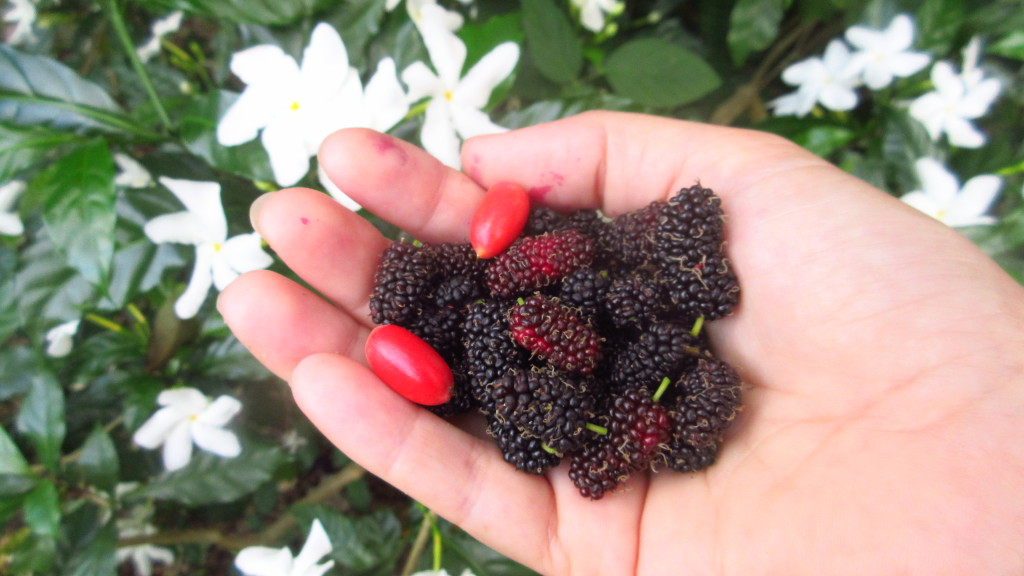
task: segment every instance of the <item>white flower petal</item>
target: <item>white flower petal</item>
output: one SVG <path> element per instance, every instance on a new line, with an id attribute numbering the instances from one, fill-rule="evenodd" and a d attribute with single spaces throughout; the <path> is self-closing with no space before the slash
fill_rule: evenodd
<path id="1" fill-rule="evenodd" d="M 948 205 L 956 195 L 959 189 L 959 183 L 955 175 L 951 172 L 940 162 L 930 157 L 925 157 L 915 161 L 915 169 L 922 186 L 923 192 L 933 199 L 940 209 Z"/>
<path id="2" fill-rule="evenodd" d="M 409 101 L 399 81 L 394 60 L 388 57 L 378 62 L 377 68 L 374 74 L 367 83 L 365 90 L 365 104 L 369 111 L 371 120 L 369 128 L 385 133 L 403 119 L 409 110 Z"/>
<path id="3" fill-rule="evenodd" d="M 958 113 L 965 118 L 974 119 L 979 118 L 987 113 L 990 108 L 997 98 L 1001 88 L 1001 83 L 996 78 L 991 78 L 980 82 L 972 87 L 966 92 L 957 109 Z"/>
<path id="4" fill-rule="evenodd" d="M 454 95 L 455 101 L 461 104 L 467 104 L 481 110 L 486 105 L 494 88 L 508 77 L 516 67 L 519 57 L 519 46 L 513 42 L 506 42 L 497 46 L 477 62 L 460 81 Z"/>
<path id="5" fill-rule="evenodd" d="M 45 335 L 45 339 L 49 344 L 46 351 L 47 355 L 54 357 L 63 357 L 69 354 L 73 346 L 73 338 L 77 331 L 80 324 L 80 320 L 73 320 L 61 324 L 50 329 Z"/>
<path id="6" fill-rule="evenodd" d="M 230 63 L 230 69 L 241 81 L 250 86 L 259 85 L 266 87 L 277 85 L 283 82 L 295 82 L 299 76 L 299 67 L 294 58 L 287 54 L 277 45 L 266 44 L 254 46 L 236 53 L 232 57 Z"/>
<path id="7" fill-rule="evenodd" d="M 227 240 L 221 247 L 219 255 L 222 262 L 237 275 L 251 271 L 266 268 L 273 264 L 273 258 L 262 249 L 262 239 L 258 233 L 250 233 L 237 235 Z M 223 291 L 228 285 L 214 275 L 214 283 L 219 291 Z"/>
<path id="8" fill-rule="evenodd" d="M 208 233 L 211 241 L 216 242 L 223 242 L 227 235 L 227 223 L 221 199 L 221 188 L 218 182 L 198 181 L 160 177 L 159 182 L 167 188 L 180 200 L 187 210 L 198 218 Z"/>
<path id="9" fill-rule="evenodd" d="M 598 4 L 592 1 L 588 1 L 583 3 L 580 10 L 580 20 L 582 25 L 589 30 L 595 33 L 601 32 L 605 25 L 605 17 Z"/>
<path id="10" fill-rule="evenodd" d="M 217 127 L 217 141 L 224 146 L 236 146 L 250 141 L 256 138 L 261 130 L 271 122 L 279 112 L 289 106 L 288 95 L 282 92 L 282 86 L 268 86 L 258 85 L 247 88 L 231 105 L 220 120 Z"/>
<path id="11" fill-rule="evenodd" d="M 20 180 L 15 180 L 7 183 L 0 187 L 0 212 L 9 212 L 14 205 L 17 199 L 27 188 L 27 182 Z"/>
<path id="12" fill-rule="evenodd" d="M 835 84 L 823 88 L 819 95 L 819 100 L 825 108 L 835 111 L 842 111 L 854 109 L 858 102 L 858 98 L 855 91 L 847 87 Z"/>
<path id="13" fill-rule="evenodd" d="M 341 87 L 350 72 L 347 50 L 344 43 L 338 33 L 331 25 L 321 22 L 314 28 L 308 46 L 304 49 L 300 73 L 300 94 L 306 96 L 329 95 Z"/>
<path id="14" fill-rule="evenodd" d="M 283 121 L 273 122 L 264 129 L 261 136 L 261 141 L 268 154 L 275 179 L 280 186 L 291 186 L 297 183 L 309 170 L 309 159 L 313 152 L 306 149 L 305 139 L 300 127 L 284 118 Z"/>
<path id="15" fill-rule="evenodd" d="M 198 417 L 196 421 L 200 422 L 213 426 L 221 427 L 227 424 L 242 408 L 241 402 L 235 398 L 227 395 L 222 395 L 207 406 Z"/>
<path id="16" fill-rule="evenodd" d="M 929 55 L 923 53 L 911 52 L 901 52 L 890 57 L 887 63 L 888 68 L 898 77 L 905 77 L 913 75 L 926 67 L 931 59 Z"/>
<path id="17" fill-rule="evenodd" d="M 964 86 L 962 80 L 955 72 L 949 63 L 942 61 L 936 63 L 932 68 L 930 75 L 931 80 L 937 91 L 945 98 L 951 100 L 959 100 L 962 96 L 964 92 Z"/>
<path id="18" fill-rule="evenodd" d="M 445 86 L 449 89 L 454 88 L 458 83 L 466 57 L 466 46 L 448 27 L 446 20 L 447 10 L 437 5 L 425 5 L 422 9 L 423 18 L 419 27 L 424 43 L 427 49 L 434 67 Z"/>
<path id="19" fill-rule="evenodd" d="M 244 548 L 236 557 L 234 564 L 240 571 L 248 576 L 290 576 L 292 567 L 292 555 L 287 548 L 278 549 L 258 546 Z"/>
<path id="20" fill-rule="evenodd" d="M 241 453 L 241 446 L 237 437 L 233 432 L 197 421 L 190 425 L 191 438 L 199 448 L 224 458 L 235 458 Z"/>
<path id="21" fill-rule="evenodd" d="M 475 137 L 481 135 L 501 133 L 508 130 L 492 122 L 487 114 L 474 108 L 463 106 L 453 106 L 450 107 L 452 119 L 456 131 L 463 140 Z"/>
<path id="22" fill-rule="evenodd" d="M 934 199 L 924 192 L 920 191 L 915 191 L 904 195 L 900 199 L 905 203 L 911 206 L 925 214 L 934 218 L 937 217 L 940 210 Z"/>
<path id="23" fill-rule="evenodd" d="M 162 457 L 165 468 L 169 471 L 175 471 L 185 467 L 190 461 L 192 453 L 192 445 L 191 423 L 187 420 L 181 420 L 171 430 L 163 444 Z"/>
<path id="24" fill-rule="evenodd" d="M 797 86 L 801 85 L 809 78 L 818 77 L 824 74 L 824 67 L 820 58 L 816 57 L 811 57 L 788 66 L 784 71 L 781 76 L 784 82 L 790 85 Z"/>
<path id="25" fill-rule="evenodd" d="M 121 171 L 115 176 L 115 185 L 131 188 L 145 188 L 150 186 L 154 183 L 152 177 L 142 164 L 125 154 L 121 153 L 114 153 L 113 159 Z"/>
<path id="26" fill-rule="evenodd" d="M 196 415 L 202 412 L 209 406 L 210 402 L 209 398 L 196 388 L 188 387 L 177 387 L 162 391 L 157 398 L 157 403 L 162 406 L 168 406 L 176 409 L 183 415 L 187 416 Z"/>
<path id="27" fill-rule="evenodd" d="M 295 560 L 293 571 L 297 574 L 303 575 L 309 573 L 314 567 L 320 559 L 329 554 L 332 550 L 332 545 L 322 523 L 316 518 L 311 526 L 307 539 Z"/>
<path id="28" fill-rule="evenodd" d="M 407 97 L 410 102 L 415 102 L 423 98 L 434 95 L 439 92 L 443 95 L 444 87 L 440 79 L 427 65 L 422 62 L 417 61 L 405 68 L 401 74 L 401 78 L 408 88 Z"/>
<path id="29" fill-rule="evenodd" d="M 912 19 L 907 14 L 900 14 L 895 16 L 884 33 L 884 41 L 890 52 L 898 52 L 906 50 L 912 45 L 914 36 L 914 27 Z"/>
<path id="30" fill-rule="evenodd" d="M 425 113 L 424 123 L 420 137 L 423 148 L 443 163 L 456 169 L 460 169 L 461 165 L 460 150 L 460 142 L 456 134 L 450 111 L 448 102 L 435 98 L 428 106 Z"/>
<path id="31" fill-rule="evenodd" d="M 945 118 L 944 129 L 947 135 L 950 144 L 957 147 L 973 149 L 979 148 L 984 145 L 987 139 L 984 133 L 979 130 L 969 121 L 960 117 L 953 116 Z"/>
<path id="32" fill-rule="evenodd" d="M 21 236 L 24 232 L 24 225 L 19 215 L 14 213 L 0 212 L 0 235 L 15 236 Z"/>
<path id="33" fill-rule="evenodd" d="M 210 234 L 196 215 L 187 211 L 158 216 L 147 222 L 144 227 L 144 232 L 151 241 L 158 244 L 163 243 L 178 243 L 192 245 L 197 245 L 211 241 Z"/>
<path id="34" fill-rule="evenodd" d="M 947 220 L 950 226 L 963 226 L 995 222 L 994 218 L 984 216 L 995 201 L 1002 185 L 1002 179 L 993 175 L 980 175 L 967 181 L 960 192 L 949 205 Z"/>
<path id="35" fill-rule="evenodd" d="M 172 431 L 182 420 L 182 414 L 174 408 L 166 407 L 158 410 L 133 434 L 133 441 L 138 445 L 147 449 L 154 449 L 162 445 Z"/>
<path id="36" fill-rule="evenodd" d="M 196 251 L 196 260 L 188 286 L 175 303 L 175 314 L 182 319 L 189 319 L 195 316 L 207 297 L 213 282 L 212 275 L 212 268 L 214 257 L 214 251 L 212 245 L 199 245 Z"/>

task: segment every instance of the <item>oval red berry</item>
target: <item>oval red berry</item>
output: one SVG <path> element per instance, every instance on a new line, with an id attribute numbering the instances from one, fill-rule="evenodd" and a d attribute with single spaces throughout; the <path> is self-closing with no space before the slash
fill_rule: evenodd
<path id="1" fill-rule="evenodd" d="M 370 334 L 365 345 L 366 358 L 374 373 L 388 386 L 407 399 L 418 404 L 431 406 L 443 404 L 451 398 L 454 382 L 454 378 L 450 368 L 442 357 L 426 342 L 408 330 L 396 325 L 377 326 Z"/>
<path id="2" fill-rule="evenodd" d="M 470 242 L 479 258 L 490 258 L 500 253 L 508 247 L 522 231 L 528 219 L 530 207 L 529 195 L 523 187 L 511 182 L 501 182 L 489 188 L 473 216 L 470 229 Z"/>

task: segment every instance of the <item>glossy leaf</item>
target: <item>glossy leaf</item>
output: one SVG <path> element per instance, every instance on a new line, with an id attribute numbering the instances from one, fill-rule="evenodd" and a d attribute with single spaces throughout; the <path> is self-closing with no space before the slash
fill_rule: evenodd
<path id="1" fill-rule="evenodd" d="M 340 566 L 344 568 L 344 573 L 365 574 L 388 573 L 403 546 L 401 524 L 392 512 L 385 510 L 380 510 L 358 518 L 343 515 L 332 509 L 321 506 L 303 506 L 295 509 L 294 514 L 298 519 L 300 524 L 308 528 L 316 518 L 320 520 L 331 540 L 333 550 L 330 557 Z"/>
<path id="2" fill-rule="evenodd" d="M 63 64 L 45 56 L 23 53 L 6 44 L 0 44 L 0 122 L 22 125 L 43 125 L 58 129 L 71 130 L 93 129 L 110 132 L 138 132 L 116 103 L 104 89 L 95 83 L 85 79 Z"/>
<path id="3" fill-rule="evenodd" d="M 693 52 L 677 44 L 657 38 L 645 38 L 627 42 L 610 55 L 606 64 L 608 79 L 615 91 L 639 104 L 662 108 L 672 108 L 697 100 L 719 87 L 721 83 L 719 76 L 706 62 Z"/>
<path id="4" fill-rule="evenodd" d="M 40 162 L 49 155 L 69 143 L 77 141 L 80 137 L 67 132 L 61 132 L 42 127 L 22 127 L 0 124 L 0 182 L 6 182 L 13 179 L 22 171 Z"/>
<path id="5" fill-rule="evenodd" d="M 33 379 L 32 387 L 22 404 L 16 420 L 17 430 L 28 438 L 35 449 L 37 458 L 52 471 L 56 471 L 62 443 L 66 433 L 65 416 L 65 404 L 64 393 L 56 379 L 51 375 L 40 374 Z"/>
<path id="6" fill-rule="evenodd" d="M 925 0 L 916 14 L 915 21 L 917 32 L 915 39 L 915 46 L 940 53 L 945 52 L 951 48 L 960 35 L 968 9 L 967 3 L 963 0 Z"/>
<path id="7" fill-rule="evenodd" d="M 66 255 L 68 263 L 88 281 L 101 286 L 107 281 L 114 249 L 113 237 L 117 218 L 115 211 L 116 191 L 113 183 L 115 172 L 112 157 L 105 143 L 98 140 L 76 149 L 47 168 L 33 181 L 33 192 L 41 201 L 47 232 L 57 248 Z"/>
<path id="8" fill-rule="evenodd" d="M 0 427 L 0 474 L 27 474 L 30 470 L 27 462 L 17 446 L 4 428 Z"/>
<path id="9" fill-rule="evenodd" d="M 139 497 L 173 501 L 188 506 L 200 506 L 219 503 L 233 502 L 254 492 L 264 483 L 271 479 L 275 470 L 285 459 L 284 452 L 276 447 L 243 445 L 243 452 L 236 458 L 222 458 L 203 452 L 196 452 L 188 466 L 178 471 L 159 477 L 135 494 Z"/>
<path id="10" fill-rule="evenodd" d="M 96 428 L 88 437 L 82 447 L 79 455 L 78 462 L 82 469 L 86 480 L 91 484 L 105 491 L 112 492 L 116 486 L 119 476 L 119 462 L 116 449 L 108 433 L 101 428 Z"/>
<path id="11" fill-rule="evenodd" d="M 20 266 L 13 281 L 11 298 L 14 308 L 19 314 L 18 323 L 37 332 L 80 316 L 80 308 L 95 295 L 94 287 L 69 266 L 64 256 L 57 252 L 48 238 L 40 237 L 20 255 Z"/>
<path id="12" fill-rule="evenodd" d="M 273 0 L 163 0 L 159 2 L 169 8 L 179 9 L 187 12 L 232 22 L 271 25 L 285 25 L 313 15 L 318 9 L 331 4 L 331 0 L 299 0 L 284 2 Z"/>
<path id="13" fill-rule="evenodd" d="M 34 534 L 51 538 L 57 538 L 59 531 L 61 515 L 59 498 L 56 487 L 51 480 L 42 480 L 37 485 L 27 496 L 24 503 L 24 514 L 25 522 L 31 529 Z"/>
<path id="14" fill-rule="evenodd" d="M 760 51 L 768 47 L 777 37 L 785 10 L 786 0 L 739 0 L 731 12 L 729 33 L 727 38 L 731 55 L 735 64 L 740 65 L 745 63 L 750 54 Z"/>
<path id="15" fill-rule="evenodd" d="M 560 84 L 568 83 L 578 77 L 583 63 L 581 42 L 565 12 L 551 0 L 523 0 L 522 5 L 522 25 L 526 46 L 535 66 L 547 79 Z"/>

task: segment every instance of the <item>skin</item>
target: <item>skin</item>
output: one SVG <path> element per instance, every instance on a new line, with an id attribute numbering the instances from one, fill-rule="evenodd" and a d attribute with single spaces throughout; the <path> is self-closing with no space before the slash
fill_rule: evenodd
<path id="1" fill-rule="evenodd" d="M 370 210 L 426 242 L 467 241 L 469 219 L 485 188 L 504 179 L 522 183 L 536 199 L 556 208 L 600 207 L 612 216 L 663 199 L 699 180 L 719 193 L 727 216 L 727 250 L 744 291 L 735 315 L 706 325 L 717 353 L 735 366 L 745 381 L 744 404 L 716 464 L 701 473 L 638 475 L 622 491 L 595 502 L 580 497 L 561 466 L 542 478 L 519 473 L 503 461 L 494 443 L 411 404 L 390 391 L 366 368 L 361 347 L 371 326 L 367 304 L 378 254 L 388 243 L 374 228 L 321 193 L 300 189 L 282 190 L 256 202 L 253 224 L 283 260 L 327 300 L 269 271 L 243 275 L 222 294 L 218 307 L 237 336 L 267 367 L 290 383 L 297 404 L 338 448 L 368 469 L 501 552 L 543 574 L 929 574 L 1021 574 L 1024 565 L 1024 290 L 962 235 L 780 138 L 761 133 L 637 115 L 593 112 L 553 123 L 467 141 L 463 149 L 464 174 L 444 167 L 408 143 L 366 130 L 343 130 L 325 141 L 319 158 L 335 184 Z"/>

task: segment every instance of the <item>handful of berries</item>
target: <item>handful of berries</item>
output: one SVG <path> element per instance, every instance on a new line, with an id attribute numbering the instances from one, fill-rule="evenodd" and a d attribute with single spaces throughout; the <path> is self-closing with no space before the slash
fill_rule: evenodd
<path id="1" fill-rule="evenodd" d="M 481 412 L 506 461 L 525 473 L 540 474 L 568 459 L 570 477 L 583 496 L 596 500 L 619 488 L 631 474 L 644 470 L 698 471 L 714 463 L 723 435 L 740 406 L 741 381 L 734 369 L 711 354 L 703 325 L 730 314 L 739 300 L 739 285 L 723 250 L 724 216 L 717 195 L 697 184 L 668 199 L 609 220 L 593 209 L 565 215 L 521 201 L 484 201 L 485 216 L 473 219 L 499 231 L 501 245 L 393 243 L 382 255 L 369 305 L 374 323 L 403 326 L 437 352 L 452 372 L 436 405 L 427 407 L 443 417 L 474 410 Z M 524 206 L 525 217 L 502 214 L 501 206 Z M 494 218 L 518 221 L 511 233 Z M 500 193 L 509 198 L 508 183 Z"/>

